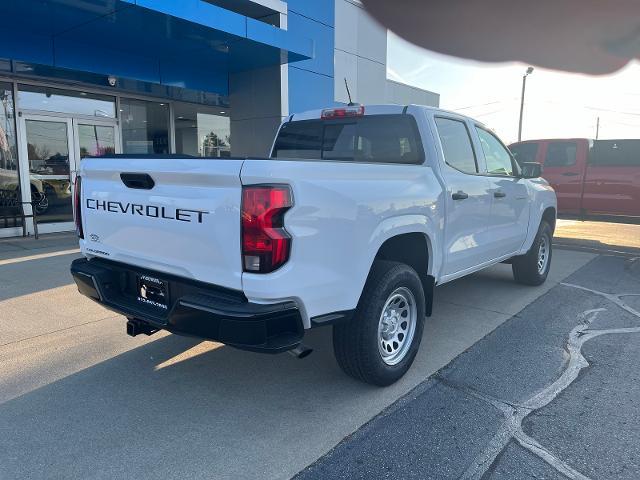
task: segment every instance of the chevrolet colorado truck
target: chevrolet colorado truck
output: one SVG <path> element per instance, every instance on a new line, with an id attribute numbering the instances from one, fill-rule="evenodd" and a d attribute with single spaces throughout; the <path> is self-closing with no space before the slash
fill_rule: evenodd
<path id="1" fill-rule="evenodd" d="M 334 351 L 339 365 L 349 376 L 381 386 L 396 382 L 411 366 L 421 341 L 425 319 L 431 312 L 435 287 L 502 261 L 511 263 L 516 282 L 537 286 L 545 281 L 550 267 L 557 196 L 541 176 L 540 164 L 518 165 L 500 139 L 482 124 L 458 114 L 421 106 L 359 105 L 293 114 L 281 124 L 269 158 L 204 158 L 121 155 L 84 159 L 74 189 L 75 218 L 83 258 L 73 261 L 71 271 L 80 292 L 126 318 L 129 335 L 150 334 L 162 329 L 260 352 L 293 351 L 301 357 L 310 352 L 302 343 L 306 329 L 332 324 Z"/>

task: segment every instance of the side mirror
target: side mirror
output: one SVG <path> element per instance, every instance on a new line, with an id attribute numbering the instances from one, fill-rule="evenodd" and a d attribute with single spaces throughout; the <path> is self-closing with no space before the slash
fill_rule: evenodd
<path id="1" fill-rule="evenodd" d="M 521 174 L 522 178 L 532 179 L 533 178 L 538 178 L 542 176 L 543 171 L 543 167 L 540 163 L 534 162 L 525 162 L 521 164 Z"/>

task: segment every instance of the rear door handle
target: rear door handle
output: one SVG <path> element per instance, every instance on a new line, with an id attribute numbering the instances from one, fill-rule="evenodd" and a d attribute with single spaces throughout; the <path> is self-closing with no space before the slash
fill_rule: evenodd
<path id="1" fill-rule="evenodd" d="M 506 197 L 506 193 L 501 191 L 495 191 L 493 195 L 494 195 L 495 198 L 502 198 Z"/>
<path id="2" fill-rule="evenodd" d="M 458 191 L 458 192 L 452 194 L 452 199 L 455 200 L 463 200 L 468 198 L 468 194 L 462 191 Z"/>

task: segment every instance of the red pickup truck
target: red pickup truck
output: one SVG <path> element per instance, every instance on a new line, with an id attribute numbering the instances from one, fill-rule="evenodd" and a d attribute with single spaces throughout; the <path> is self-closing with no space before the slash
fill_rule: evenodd
<path id="1" fill-rule="evenodd" d="M 549 139 L 531 140 L 515 143 L 509 147 L 518 163 L 537 162 L 544 166 L 543 176 L 556 191 L 558 203 L 558 214 L 588 216 L 607 216 L 640 217 L 640 140 L 630 139 L 608 140 L 579 139 Z"/>

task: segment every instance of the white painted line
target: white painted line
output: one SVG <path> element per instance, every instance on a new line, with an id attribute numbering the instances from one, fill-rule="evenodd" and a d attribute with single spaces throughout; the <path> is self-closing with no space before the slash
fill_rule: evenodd
<path id="1" fill-rule="evenodd" d="M 76 253 L 80 253 L 79 247 L 74 249 L 70 249 L 39 254 L 29 256 L 10 259 L 0 260 L 0 266 L 7 265 L 29 261 L 42 259 L 52 257 L 66 255 Z"/>

